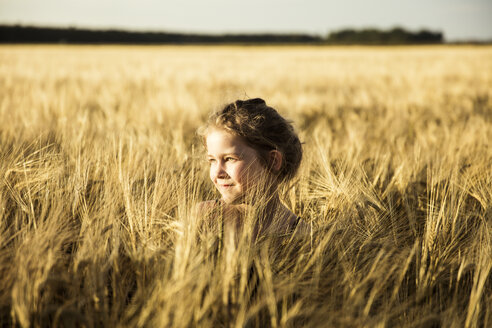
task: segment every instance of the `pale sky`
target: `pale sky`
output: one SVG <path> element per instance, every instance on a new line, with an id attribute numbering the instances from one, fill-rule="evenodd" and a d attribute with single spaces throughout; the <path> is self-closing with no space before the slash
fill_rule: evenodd
<path id="1" fill-rule="evenodd" d="M 399 26 L 412 30 L 424 28 L 442 31 L 447 41 L 467 39 L 492 40 L 492 0 L 329 0 L 0 0 L 0 24 L 36 24 L 48 26 L 67 26 L 101 28 L 113 28 L 183 32 L 213 33 L 296 32 L 324 35 L 331 31 L 343 28 L 362 28 L 366 27 L 387 28 Z"/>

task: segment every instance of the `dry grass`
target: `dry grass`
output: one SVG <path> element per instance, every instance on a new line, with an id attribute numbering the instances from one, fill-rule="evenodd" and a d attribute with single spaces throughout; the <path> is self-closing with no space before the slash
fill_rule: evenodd
<path id="1" fill-rule="evenodd" d="M 492 326 L 492 47 L 228 47 L 0 46 L 0 324 L 8 326 L 170 326 L 375 327 L 488 327 Z M 235 99 L 260 96 L 294 121 L 305 143 L 305 159 L 296 182 L 284 194 L 285 202 L 313 226 L 313 235 L 303 240 L 266 240 L 250 248 L 246 237 L 239 245 L 227 243 L 218 258 L 213 249 L 215 234 L 198 235 L 194 207 L 199 200 L 216 198 L 209 184 L 201 147 L 193 133 L 211 110 Z M 260 282 L 254 291 L 247 280 L 253 267 Z"/>

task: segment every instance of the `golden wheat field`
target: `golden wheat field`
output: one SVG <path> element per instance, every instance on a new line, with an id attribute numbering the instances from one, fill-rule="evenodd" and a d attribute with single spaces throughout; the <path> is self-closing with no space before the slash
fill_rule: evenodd
<path id="1" fill-rule="evenodd" d="M 279 46 L 5 46 L 0 46 L 0 326 L 29 327 L 492 327 L 492 46 L 341 47 Z M 313 228 L 309 236 L 252 243 L 248 241 L 226 244 L 218 257 L 210 250 L 216 236 L 199 234 L 196 203 L 218 197 L 209 181 L 203 146 L 195 131 L 213 111 L 234 100 L 260 97 L 293 122 L 304 144 L 304 158 L 299 173 L 292 184 L 283 188 L 283 201 Z M 259 282 L 253 296 L 247 280 L 251 266 L 257 271 Z"/>

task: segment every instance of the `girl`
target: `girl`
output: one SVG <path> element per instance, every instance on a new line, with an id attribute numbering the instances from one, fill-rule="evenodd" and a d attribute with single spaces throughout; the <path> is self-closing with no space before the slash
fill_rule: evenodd
<path id="1" fill-rule="evenodd" d="M 201 131 L 207 154 L 207 158 L 210 165 L 210 178 L 221 195 L 220 200 L 199 203 L 199 210 L 208 214 L 221 213 L 225 230 L 241 231 L 248 213 L 254 213 L 253 234 L 254 239 L 260 236 L 275 235 L 308 230 L 308 226 L 293 213 L 280 201 L 278 191 L 280 185 L 289 181 L 295 176 L 302 159 L 302 148 L 301 143 L 291 124 L 274 109 L 266 105 L 265 101 L 259 98 L 242 101 L 238 100 L 225 106 L 222 110 L 212 115 L 207 124 Z"/>

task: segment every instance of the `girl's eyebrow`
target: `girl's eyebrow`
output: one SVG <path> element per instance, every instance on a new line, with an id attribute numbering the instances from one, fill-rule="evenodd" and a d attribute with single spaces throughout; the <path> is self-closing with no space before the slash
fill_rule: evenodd
<path id="1" fill-rule="evenodd" d="M 232 156 L 230 155 L 239 157 L 242 155 L 236 152 L 227 152 L 225 153 L 219 154 L 219 158 L 221 156 Z M 215 156 L 211 154 L 207 154 L 207 157 L 213 157 Z"/>

